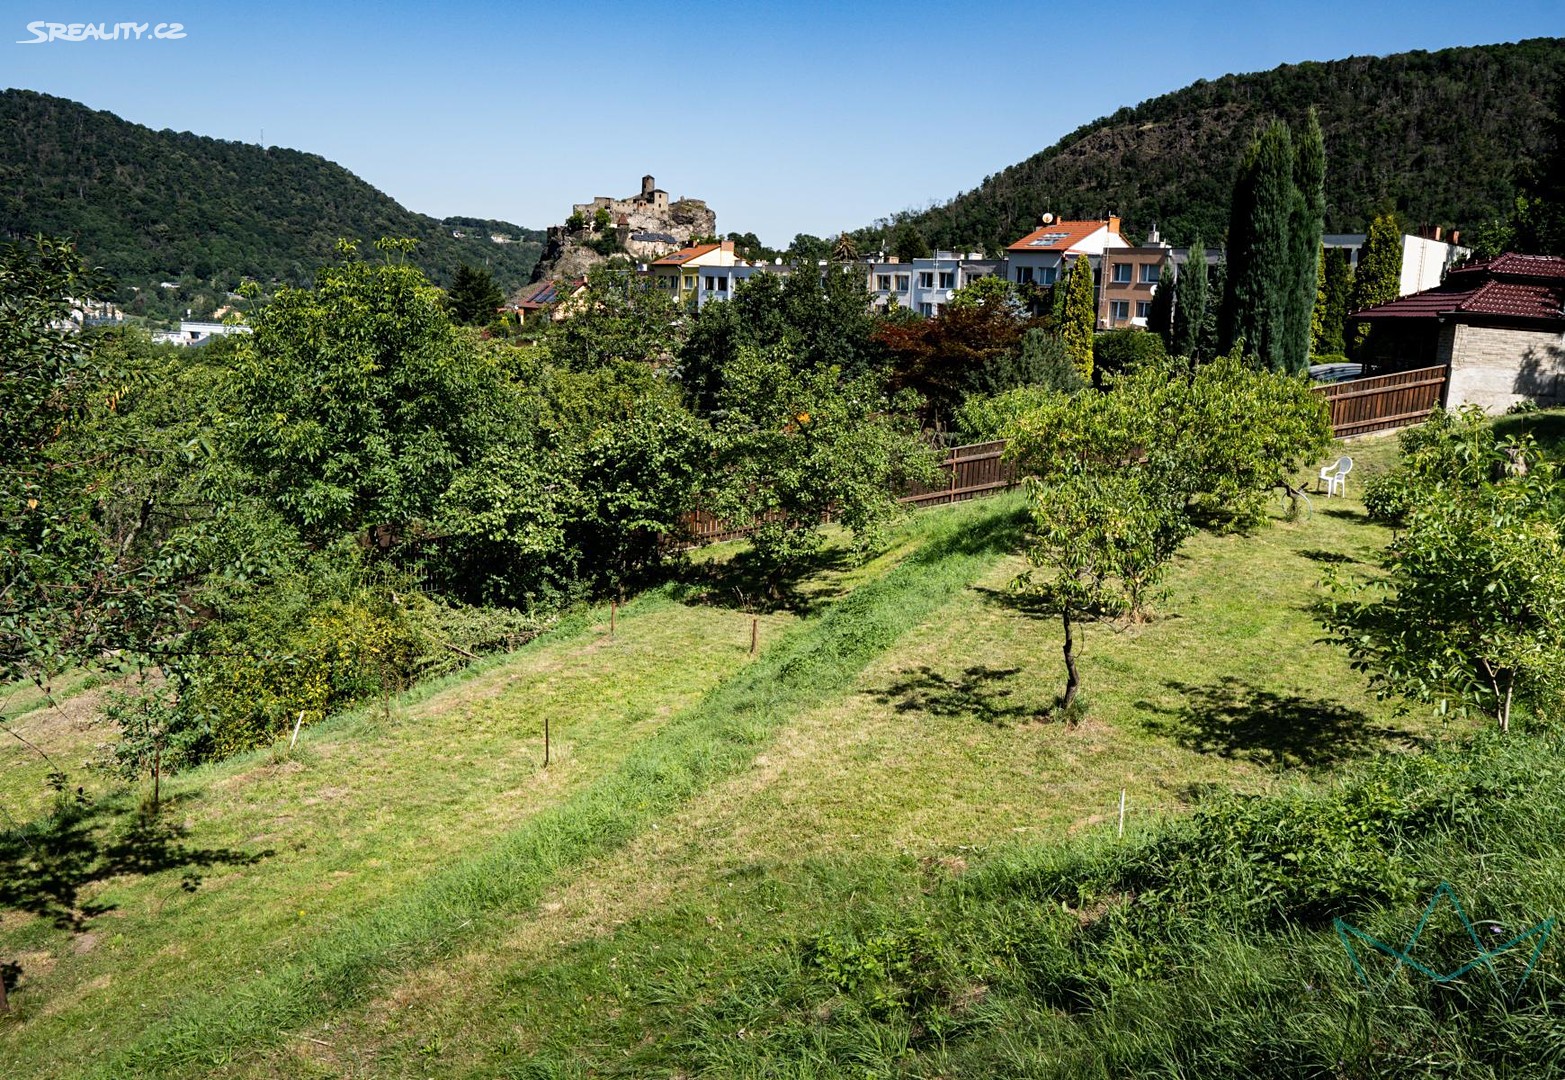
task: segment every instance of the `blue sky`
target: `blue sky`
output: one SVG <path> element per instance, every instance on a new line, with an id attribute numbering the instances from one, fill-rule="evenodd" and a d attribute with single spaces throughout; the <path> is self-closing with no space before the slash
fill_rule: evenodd
<path id="1" fill-rule="evenodd" d="M 1285 63 L 1565 34 L 1565 2 L 1504 2 L 1214 3 L 953 2 L 651 4 L 582 0 L 542 3 L 334 3 L 196 4 L 173 0 L 84 3 L 0 0 L 0 83 L 72 98 L 156 128 L 295 147 L 335 160 L 417 212 L 500 218 L 538 227 L 564 219 L 573 201 L 633 192 L 648 171 L 672 194 L 707 198 L 722 230 L 752 231 L 780 247 L 798 231 L 827 235 L 902 209 L 943 200 L 1103 114 L 1195 81 Z M 96 41 L 21 44 L 35 21 L 184 23 L 183 39 Z"/>

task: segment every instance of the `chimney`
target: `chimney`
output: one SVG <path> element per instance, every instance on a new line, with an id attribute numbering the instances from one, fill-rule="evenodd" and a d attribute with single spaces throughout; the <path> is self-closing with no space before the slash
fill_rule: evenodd
<path id="1" fill-rule="evenodd" d="M 733 240 L 722 240 L 720 243 L 720 250 L 724 252 L 733 253 L 735 245 Z"/>
<path id="2" fill-rule="evenodd" d="M 1111 214 L 1108 218 L 1107 225 L 1110 232 L 1117 234 L 1121 231 L 1121 219 L 1117 216 Z"/>
<path id="3" fill-rule="evenodd" d="M 1434 227 L 1433 239 L 1438 242 L 1442 240 L 1443 228 L 1438 225 Z"/>

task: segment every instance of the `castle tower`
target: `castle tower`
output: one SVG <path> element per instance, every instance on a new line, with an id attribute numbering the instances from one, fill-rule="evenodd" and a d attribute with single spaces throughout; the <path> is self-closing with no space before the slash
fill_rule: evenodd
<path id="1" fill-rule="evenodd" d="M 649 174 L 642 177 L 641 194 L 644 200 L 649 198 L 656 187 L 654 176 Z"/>

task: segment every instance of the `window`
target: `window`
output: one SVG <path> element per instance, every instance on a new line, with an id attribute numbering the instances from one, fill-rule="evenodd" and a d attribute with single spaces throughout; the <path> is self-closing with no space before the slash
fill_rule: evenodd
<path id="1" fill-rule="evenodd" d="M 1121 322 L 1126 321 L 1129 317 L 1129 301 L 1115 300 L 1110 302 L 1110 317 L 1112 322 Z"/>
<path id="2" fill-rule="evenodd" d="M 932 317 L 934 313 L 934 308 L 932 303 L 924 302 L 919 305 L 920 314 L 927 317 Z"/>
<path id="3" fill-rule="evenodd" d="M 897 274 L 895 277 L 895 291 L 904 293 L 909 290 L 910 275 L 906 274 Z"/>
<path id="4" fill-rule="evenodd" d="M 939 274 L 939 287 L 942 289 L 950 289 L 954 287 L 955 283 L 955 273 L 952 271 L 941 271 Z"/>
<path id="5" fill-rule="evenodd" d="M 921 289 L 929 289 L 934 287 L 934 273 L 930 271 L 919 272 L 919 280 L 918 284 Z"/>
<path id="6" fill-rule="evenodd" d="M 1156 264 L 1142 264 L 1139 281 L 1144 284 L 1157 284 L 1160 280 L 1160 273 L 1161 267 Z"/>
<path id="7" fill-rule="evenodd" d="M 717 278 L 712 275 L 707 275 L 705 289 L 710 292 L 714 292 L 718 290 Z"/>
<path id="8" fill-rule="evenodd" d="M 887 292 L 891 291 L 892 285 L 892 275 L 888 274 L 882 274 L 876 276 L 876 290 L 882 292 Z"/>
<path id="9" fill-rule="evenodd" d="M 697 279 L 695 275 L 685 275 L 683 283 L 684 290 L 695 290 Z"/>
<path id="10" fill-rule="evenodd" d="M 1034 268 L 1030 267 L 1018 267 L 1016 281 L 1022 284 L 1028 284 L 1034 282 Z"/>
<path id="11" fill-rule="evenodd" d="M 1056 283 L 1058 272 L 1058 268 L 1053 266 L 1042 268 L 1039 283 L 1046 286 L 1052 285 Z"/>
<path id="12" fill-rule="evenodd" d="M 1126 284 L 1131 283 L 1133 266 L 1127 263 L 1121 263 L 1112 265 L 1112 282 L 1116 284 Z"/>
<path id="13" fill-rule="evenodd" d="M 1136 317 L 1142 320 L 1146 320 L 1149 316 L 1151 303 L 1148 301 L 1137 301 L 1136 306 Z"/>

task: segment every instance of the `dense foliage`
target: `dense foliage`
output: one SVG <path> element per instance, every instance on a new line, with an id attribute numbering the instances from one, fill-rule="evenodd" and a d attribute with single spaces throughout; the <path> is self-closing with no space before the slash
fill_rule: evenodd
<path id="1" fill-rule="evenodd" d="M 1298 126 L 1311 106 L 1317 108 L 1330 161 L 1324 223 L 1329 232 L 1363 231 L 1386 199 L 1410 222 L 1462 226 L 1512 216 L 1519 175 L 1544 154 L 1550 103 L 1565 74 L 1565 39 L 1549 38 L 1512 43 L 1285 65 L 1269 71 L 1204 80 L 1085 125 L 1039 153 L 984 179 L 980 185 L 933 209 L 901 213 L 862 232 L 870 242 L 907 224 L 917 228 L 936 248 L 997 250 L 1028 231 L 1045 211 L 1067 218 L 1097 218 L 1115 212 L 1143 236 L 1154 224 L 1169 241 L 1184 245 L 1199 233 L 1211 241 L 1225 235 L 1235 164 L 1258 128 L 1275 117 Z"/>
<path id="2" fill-rule="evenodd" d="M 1515 702 L 1525 703 L 1536 712 L 1550 712 L 1565 690 L 1565 540 L 1556 470 L 1529 439 L 1500 443 L 1476 406 L 1457 417 L 1441 411 L 1422 427 L 1403 434 L 1404 463 L 1365 494 L 1372 513 L 1401 526 L 1381 560 L 1382 577 L 1370 582 L 1338 583 L 1324 614 L 1328 627 L 1381 694 L 1453 709 L 1471 708 L 1492 716 L 1505 731 Z"/>
<path id="3" fill-rule="evenodd" d="M 83 256 L 122 283 L 115 297 L 130 313 L 182 317 L 194 294 L 161 287 L 164 279 L 179 287 L 207 283 L 206 295 L 220 298 L 246 279 L 304 286 L 343 236 L 367 243 L 387 234 L 420 240 L 414 260 L 438 284 L 449 285 L 461 264 L 489 265 L 503 289 L 525 284 L 541 250 L 542 233 L 507 223 L 465 218 L 443 221 L 411 212 L 338 165 L 312 154 L 147 128 L 67 100 L 25 90 L 0 91 L 0 240 L 42 234 L 72 236 Z M 491 241 L 491 234 L 509 238 L 505 244 Z"/>
<path id="4" fill-rule="evenodd" d="M 1272 122 L 1246 150 L 1235 185 L 1228 236 L 1226 290 L 1222 303 L 1220 329 L 1222 349 L 1241 347 L 1273 370 L 1298 374 L 1308 366 L 1311 343 L 1310 323 L 1317 296 L 1326 164 L 1320 128 L 1313 109 L 1296 138 L 1282 122 Z"/>

